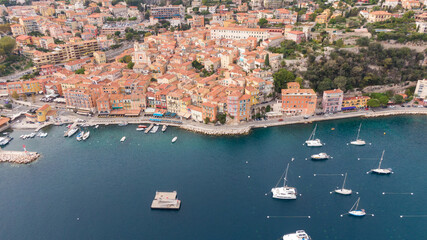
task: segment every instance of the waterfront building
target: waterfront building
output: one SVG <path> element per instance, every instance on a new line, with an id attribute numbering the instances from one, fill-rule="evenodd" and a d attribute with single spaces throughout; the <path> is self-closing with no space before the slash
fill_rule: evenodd
<path id="1" fill-rule="evenodd" d="M 332 113 L 341 111 L 343 100 L 343 91 L 339 89 L 335 89 L 333 90 L 324 91 L 323 93 L 322 106 L 324 114 L 325 113 Z"/>
<path id="2" fill-rule="evenodd" d="M 70 109 L 71 110 L 75 110 L 77 113 L 84 114 L 94 113 L 96 110 L 95 103 L 95 99 L 93 99 L 92 93 L 88 90 L 84 90 L 76 88 L 73 88 L 65 90 L 64 96 L 66 101 L 66 108 Z"/>
<path id="3" fill-rule="evenodd" d="M 288 89 L 282 89 L 282 112 L 291 115 L 310 115 L 314 114 L 316 108 L 317 100 L 317 96 L 313 89 L 301 89 L 298 83 L 290 82 L 288 85 Z"/>
<path id="4" fill-rule="evenodd" d="M 44 88 L 44 81 L 40 80 L 29 80 L 25 81 L 11 82 L 7 83 L 7 87 L 9 95 L 12 95 L 14 91 L 15 92 L 19 94 L 37 94 L 45 91 Z"/>
<path id="5" fill-rule="evenodd" d="M 343 103 L 342 108 L 343 111 L 346 110 L 361 108 L 365 108 L 367 107 L 367 103 L 370 98 L 369 96 L 358 96 L 356 97 L 347 97 L 343 99 Z"/>
<path id="6" fill-rule="evenodd" d="M 9 128 L 10 126 L 9 122 L 11 119 L 7 117 L 0 117 L 0 132 L 1 132 Z"/>
<path id="7" fill-rule="evenodd" d="M 418 80 L 414 94 L 416 97 L 423 98 L 423 99 L 427 98 L 427 79 L 422 79 L 424 80 Z"/>
<path id="8" fill-rule="evenodd" d="M 206 102 L 202 104 L 202 117 L 204 121 L 207 117 L 212 122 L 216 120 L 217 118 L 217 106 L 208 102 Z"/>
<path id="9" fill-rule="evenodd" d="M 250 106 L 251 108 L 250 99 L 250 95 L 244 94 L 244 95 L 237 91 L 228 96 L 227 99 L 227 111 L 230 116 L 237 122 L 250 119 Z"/>
<path id="10" fill-rule="evenodd" d="M 53 117 L 57 116 L 56 115 L 56 111 L 51 109 L 51 106 L 48 104 L 43 105 L 43 106 L 36 110 L 37 121 L 40 122 L 45 122 L 48 118 L 48 116 Z"/>

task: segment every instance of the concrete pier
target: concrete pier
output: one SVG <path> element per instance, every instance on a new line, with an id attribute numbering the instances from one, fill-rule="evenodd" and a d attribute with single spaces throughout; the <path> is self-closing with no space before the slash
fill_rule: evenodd
<path id="1" fill-rule="evenodd" d="M 40 157 L 40 154 L 36 152 L 13 151 L 8 151 L 0 150 L 0 162 L 6 162 L 22 164 L 27 164 L 32 162 L 36 160 Z"/>
<path id="2" fill-rule="evenodd" d="M 172 192 L 156 192 L 156 194 L 151 206 L 152 209 L 162 209 L 179 210 L 180 208 L 181 201 L 176 198 L 178 192 L 174 191 Z"/>

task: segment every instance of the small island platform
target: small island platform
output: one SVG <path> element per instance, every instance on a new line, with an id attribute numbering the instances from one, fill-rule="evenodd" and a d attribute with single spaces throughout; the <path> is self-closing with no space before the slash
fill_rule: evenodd
<path id="1" fill-rule="evenodd" d="M 27 164 L 32 162 L 36 160 L 40 157 L 40 154 L 36 152 L 15 151 L 8 151 L 0 150 L 0 162 L 6 162 L 22 164 Z"/>
<path id="2" fill-rule="evenodd" d="M 181 201 L 176 198 L 177 194 L 177 192 L 176 191 L 170 192 L 157 192 L 156 190 L 156 194 L 151 206 L 152 209 L 161 209 L 178 210 L 180 209 Z"/>

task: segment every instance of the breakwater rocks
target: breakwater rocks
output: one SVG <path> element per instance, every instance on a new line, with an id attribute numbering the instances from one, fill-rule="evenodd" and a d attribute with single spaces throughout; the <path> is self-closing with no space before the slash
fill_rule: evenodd
<path id="1" fill-rule="evenodd" d="M 6 151 L 0 150 L 0 162 L 5 162 L 21 164 L 27 164 L 32 162 L 36 160 L 40 157 L 40 154 L 36 152 L 13 151 Z"/>
<path id="2" fill-rule="evenodd" d="M 210 135 L 245 135 L 250 133 L 251 128 L 250 126 L 242 127 L 237 126 L 235 127 L 217 127 L 213 126 L 211 127 L 205 126 L 201 126 L 185 125 L 181 125 L 183 126 L 178 126 L 183 129 L 199 133 Z"/>
<path id="3" fill-rule="evenodd" d="M 379 117 L 386 116 L 405 115 L 427 115 L 427 109 L 424 109 L 424 108 L 417 111 L 401 111 L 397 110 L 391 111 L 377 112 L 369 113 L 365 114 L 365 117 Z"/>

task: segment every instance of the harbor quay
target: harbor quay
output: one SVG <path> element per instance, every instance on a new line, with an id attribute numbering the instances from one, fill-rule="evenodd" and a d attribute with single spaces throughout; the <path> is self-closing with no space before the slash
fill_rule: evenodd
<path id="1" fill-rule="evenodd" d="M 45 127 L 52 125 L 56 125 L 71 124 L 83 126 L 108 125 L 113 125 L 125 122 L 129 124 L 158 124 L 177 127 L 190 131 L 202 134 L 211 135 L 242 135 L 249 134 L 250 130 L 256 128 L 263 128 L 295 124 L 308 124 L 314 122 L 340 119 L 355 118 L 359 117 L 364 118 L 383 117 L 401 115 L 427 115 L 427 108 L 417 108 L 415 109 L 392 109 L 373 111 L 374 110 L 332 114 L 330 115 L 312 116 L 306 119 L 301 116 L 296 116 L 284 117 L 280 119 L 269 119 L 262 121 L 243 122 L 239 124 L 230 124 L 220 125 L 197 123 L 190 120 L 182 120 L 171 122 L 167 119 L 155 119 L 156 121 L 149 117 L 129 118 L 105 118 L 89 117 L 77 115 L 71 115 L 61 121 L 56 123 L 48 122 L 38 126 L 30 125 L 28 124 L 19 126 L 12 124 L 12 128 L 19 129 L 34 129 L 37 131 Z M 79 120 L 84 120 L 84 122 L 79 122 Z"/>

